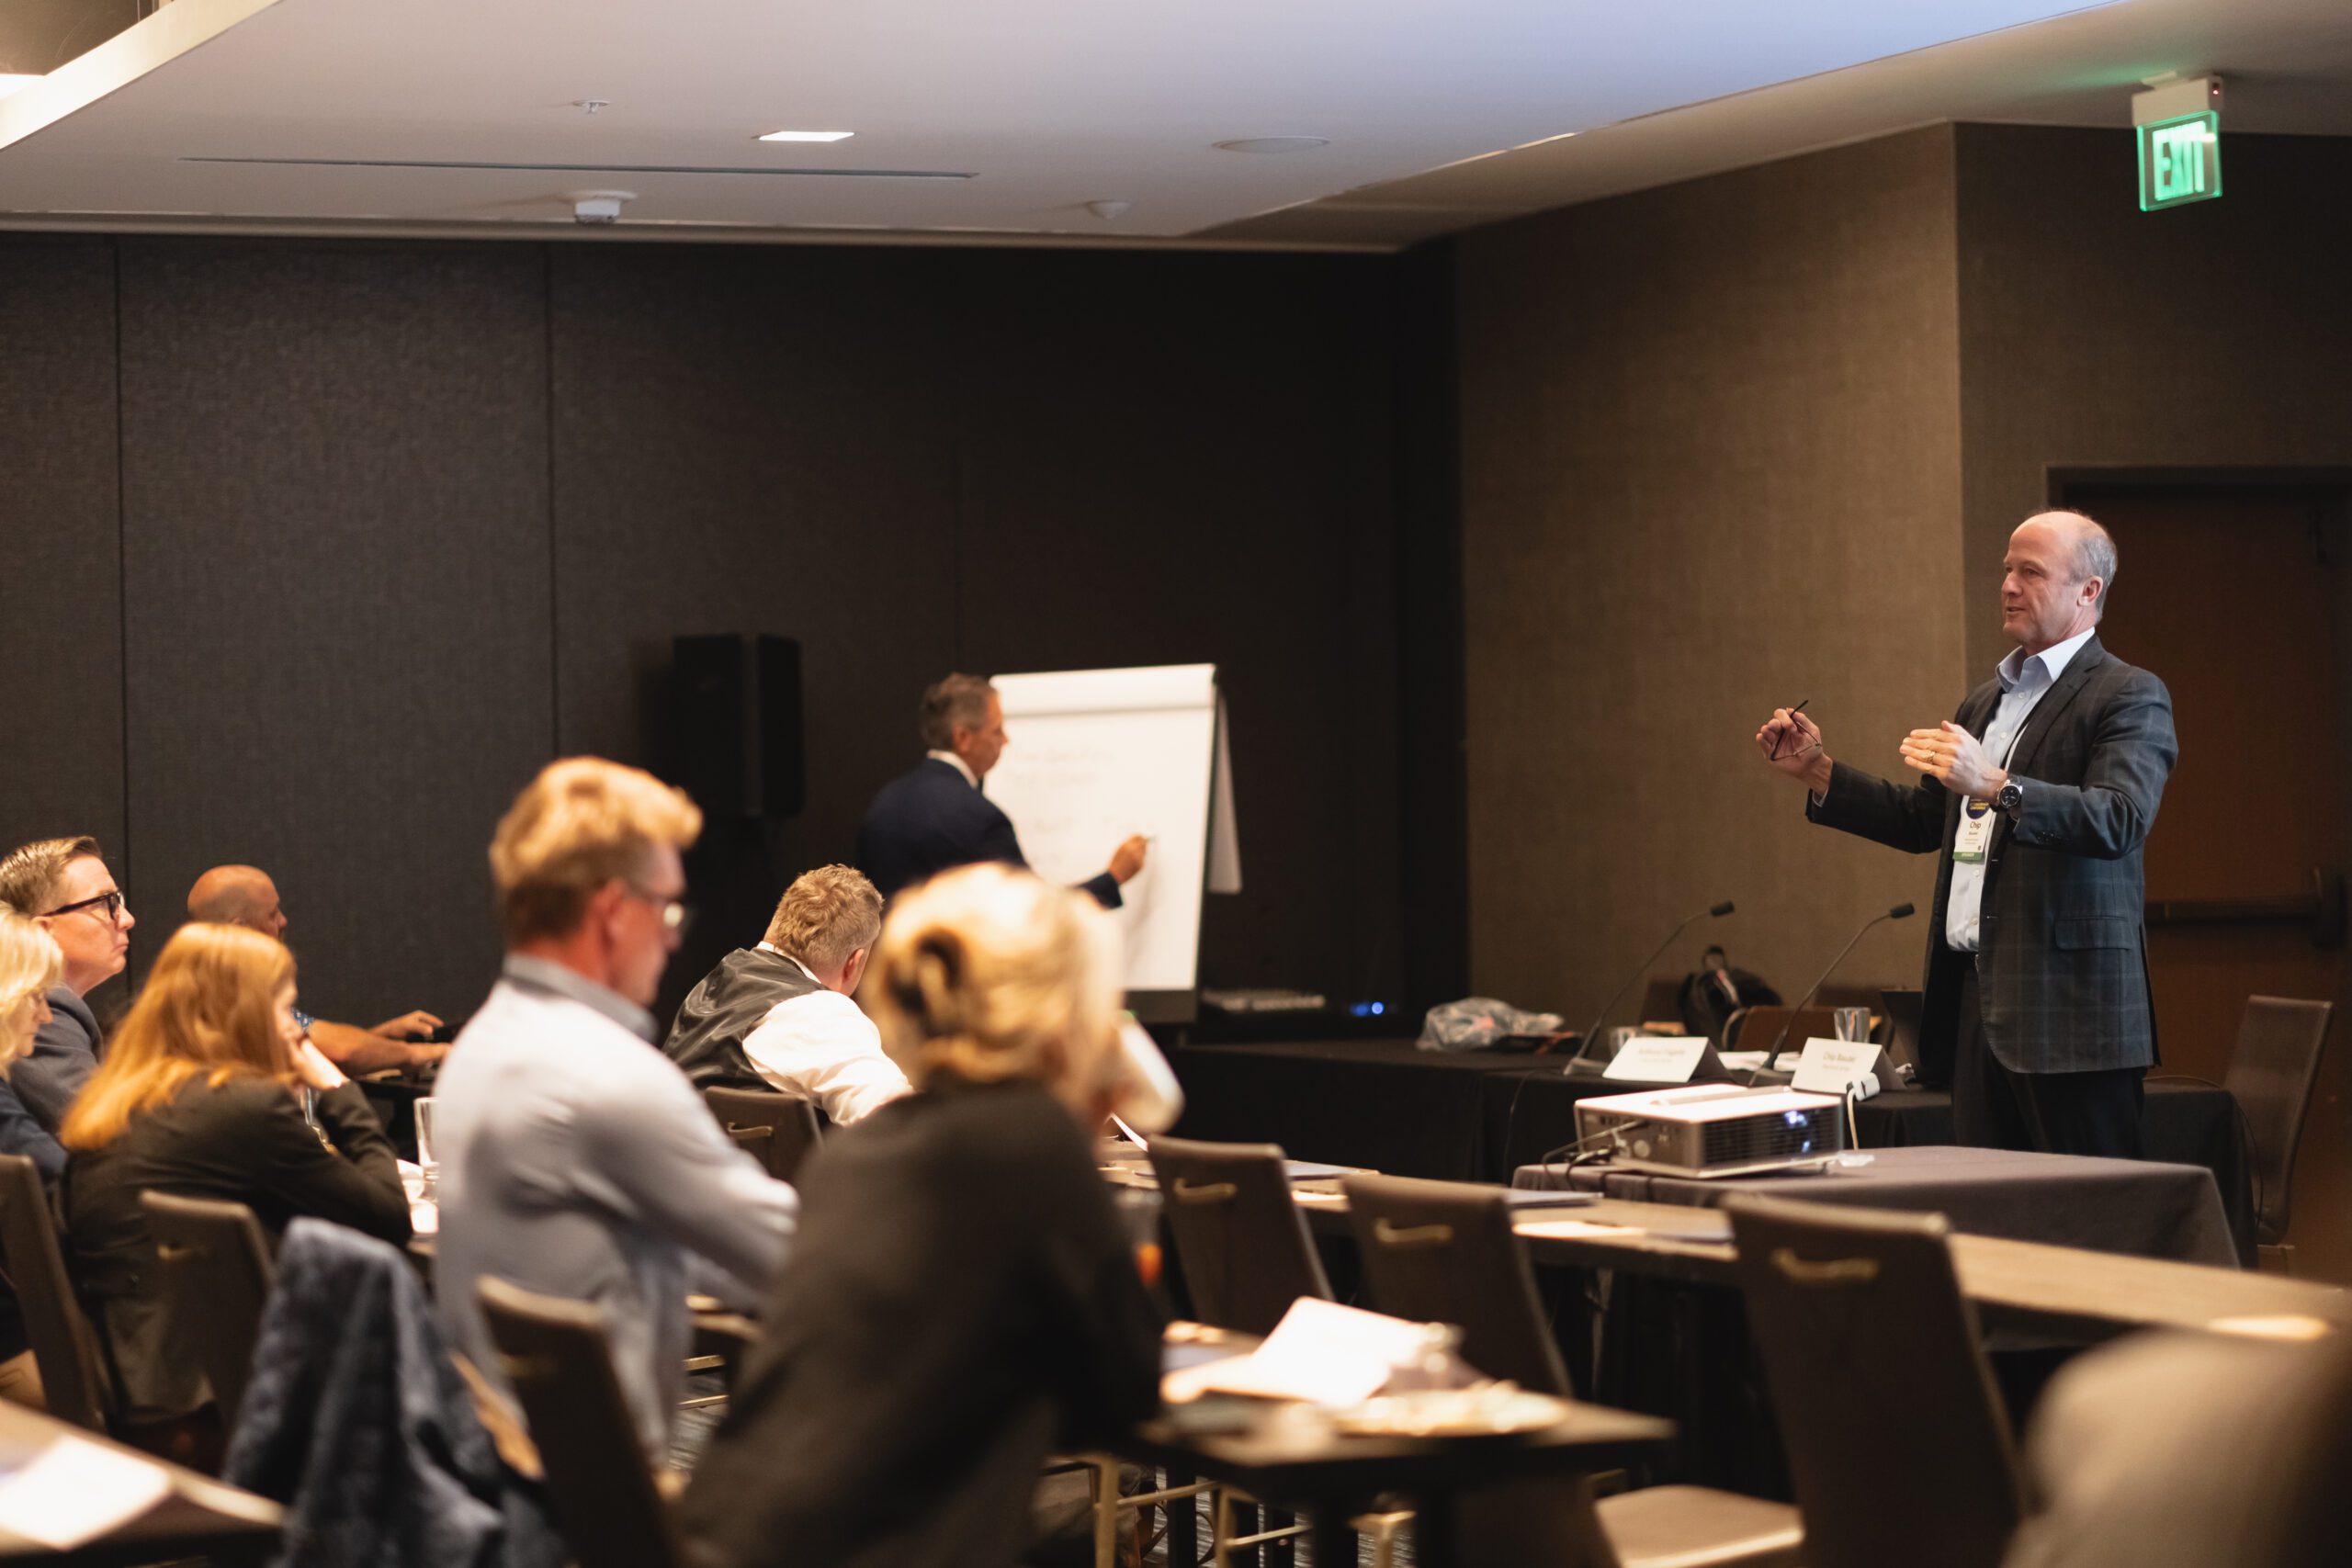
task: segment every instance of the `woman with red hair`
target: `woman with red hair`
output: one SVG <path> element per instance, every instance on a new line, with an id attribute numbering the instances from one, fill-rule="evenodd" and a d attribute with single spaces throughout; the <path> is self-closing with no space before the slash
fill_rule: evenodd
<path id="1" fill-rule="evenodd" d="M 398 1243 L 410 1236 L 409 1209 L 392 1148 L 361 1092 L 307 1042 L 294 1016 L 294 960 L 277 941 L 238 927 L 194 922 L 172 936 L 96 1072 L 76 1098 L 60 1130 L 69 1157 L 62 1192 L 69 1266 L 83 1292 L 98 1299 L 100 1327 L 112 1353 L 126 1425 L 143 1426 L 187 1418 L 211 1400 L 186 1325 L 174 1322 L 157 1280 L 155 1247 L 139 1201 L 145 1190 L 244 1203 L 274 1240 L 296 1216 L 315 1215 Z M 316 1090 L 316 1127 L 304 1116 L 303 1088 Z"/>

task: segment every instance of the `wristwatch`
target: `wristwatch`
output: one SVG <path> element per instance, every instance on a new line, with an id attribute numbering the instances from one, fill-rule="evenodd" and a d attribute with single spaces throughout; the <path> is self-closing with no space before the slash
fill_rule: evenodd
<path id="1" fill-rule="evenodd" d="M 2021 816 L 2023 797 L 2020 783 L 2013 775 L 1998 791 L 1995 802 L 1997 808 L 2014 822 Z"/>

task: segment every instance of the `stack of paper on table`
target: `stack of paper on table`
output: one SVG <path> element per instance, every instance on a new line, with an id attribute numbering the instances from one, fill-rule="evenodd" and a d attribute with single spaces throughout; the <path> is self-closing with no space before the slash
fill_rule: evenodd
<path id="1" fill-rule="evenodd" d="M 1295 1301 L 1276 1328 L 1250 1353 L 1168 1373 L 1162 1392 L 1170 1403 L 1184 1403 L 1212 1392 L 1303 1401 L 1329 1406 L 1354 1405 L 1382 1390 L 1397 1366 L 1413 1362 L 1425 1346 L 1428 1325 L 1310 1298 Z"/>

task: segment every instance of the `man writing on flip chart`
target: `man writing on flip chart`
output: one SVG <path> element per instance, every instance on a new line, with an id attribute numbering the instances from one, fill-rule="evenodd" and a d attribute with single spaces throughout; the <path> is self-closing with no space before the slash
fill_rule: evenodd
<path id="1" fill-rule="evenodd" d="M 870 806 L 858 836 L 856 863 L 885 897 L 954 865 L 992 861 L 1027 866 L 1011 819 L 984 795 L 985 778 L 1007 745 L 1001 699 L 989 682 L 978 677 L 953 673 L 923 693 L 918 724 L 928 754 L 916 768 L 884 786 Z M 1143 835 L 1129 835 L 1114 852 L 1104 871 L 1079 885 L 1107 909 L 1121 907 L 1121 887 L 1143 870 L 1148 843 Z"/>
<path id="2" fill-rule="evenodd" d="M 2161 680 L 2107 653 L 2096 634 L 2118 570 L 2114 542 L 2095 521 L 2073 512 L 2030 516 L 2011 536 L 2001 586 L 2002 629 L 2018 646 L 1943 725 L 1910 731 L 1898 750 L 1918 779 L 1909 789 L 1831 760 L 1812 716 L 1778 708 L 1755 737 L 1768 764 L 1808 787 L 1807 818 L 1905 851 L 1941 856 L 1929 936 L 1920 1046 L 1923 1079 L 1951 1083 L 1957 1141 L 1966 1145 L 2138 1158 L 2143 1077 L 2158 1055 L 2145 958 L 2143 846 L 2177 751 L 2169 694 Z"/>

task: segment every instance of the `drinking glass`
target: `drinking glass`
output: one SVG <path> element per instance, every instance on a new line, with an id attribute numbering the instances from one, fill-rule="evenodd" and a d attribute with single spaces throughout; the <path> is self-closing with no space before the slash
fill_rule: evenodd
<path id="1" fill-rule="evenodd" d="M 437 1176 L 437 1158 L 434 1149 L 434 1125 L 436 1099 L 426 1095 L 415 1100 L 413 1106 L 418 1163 L 424 1175 L 426 1190 L 433 1191 Z"/>

